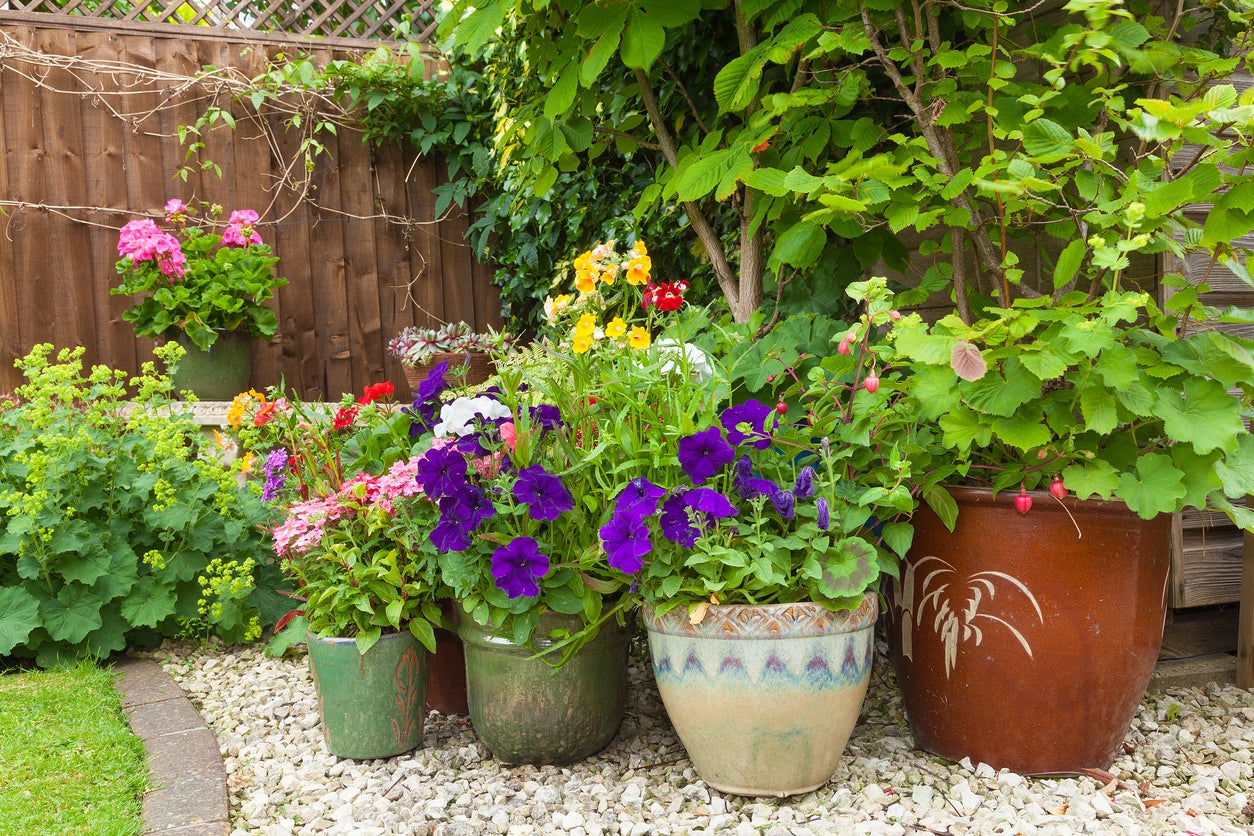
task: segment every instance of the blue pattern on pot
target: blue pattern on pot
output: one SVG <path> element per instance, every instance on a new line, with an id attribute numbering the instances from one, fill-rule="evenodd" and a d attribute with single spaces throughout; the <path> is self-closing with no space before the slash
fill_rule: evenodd
<path id="1" fill-rule="evenodd" d="M 742 795 L 788 795 L 811 791 L 829 780 L 856 721 L 869 680 L 873 657 L 873 629 L 877 612 L 876 595 L 868 593 L 858 610 L 834 613 L 812 603 L 758 606 L 709 606 L 695 625 L 684 607 L 659 616 L 646 609 L 645 619 L 659 692 L 677 732 L 702 779 L 717 789 Z"/>

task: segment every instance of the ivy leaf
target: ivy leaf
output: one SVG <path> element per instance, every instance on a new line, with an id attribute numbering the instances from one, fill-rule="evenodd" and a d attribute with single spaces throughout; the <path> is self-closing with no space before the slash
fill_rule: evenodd
<path id="1" fill-rule="evenodd" d="M 52 639 L 70 644 L 78 644 L 91 632 L 99 628 L 102 624 L 100 612 L 102 602 L 87 588 L 78 584 L 69 584 L 63 588 L 57 596 L 45 602 L 41 608 L 44 627 Z"/>
<path id="2" fill-rule="evenodd" d="M 1163 419 L 1165 432 L 1174 439 L 1191 443 L 1200 455 L 1218 449 L 1227 451 L 1235 449 L 1239 437 L 1246 432 L 1238 402 L 1216 381 L 1192 378 L 1184 382 L 1183 398 L 1169 387 L 1160 388 L 1154 414 Z"/>
<path id="3" fill-rule="evenodd" d="M 38 600 L 21 587 L 0 587 L 0 656 L 6 656 L 16 647 L 25 642 L 33 630 L 41 625 Z"/>
<path id="4" fill-rule="evenodd" d="M 1134 473 L 1125 473 L 1120 477 L 1119 494 L 1131 510 L 1144 519 L 1151 519 L 1159 514 L 1174 511 L 1186 494 L 1182 475 L 1167 455 L 1152 453 L 1138 457 Z"/>

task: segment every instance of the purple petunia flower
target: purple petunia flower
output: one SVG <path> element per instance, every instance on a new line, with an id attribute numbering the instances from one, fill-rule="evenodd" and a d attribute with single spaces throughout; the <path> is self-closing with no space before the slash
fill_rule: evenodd
<path id="1" fill-rule="evenodd" d="M 561 514 L 574 508 L 573 497 L 561 482 L 560 478 L 549 473 L 540 465 L 533 465 L 520 470 L 513 489 L 514 497 L 528 506 L 531 517 L 538 520 L 550 521 L 558 518 Z"/>
<path id="2" fill-rule="evenodd" d="M 685 473 L 694 485 L 698 485 L 717 473 L 735 458 L 735 450 L 723 439 L 719 427 L 715 426 L 680 439 L 678 443 L 678 459 Z"/>
<path id="3" fill-rule="evenodd" d="M 690 548 L 695 544 L 700 531 L 691 521 L 684 497 L 685 492 L 681 491 L 667 498 L 662 504 L 662 512 L 660 518 L 660 524 L 663 535 L 666 539 L 683 547 Z"/>
<path id="4" fill-rule="evenodd" d="M 727 441 L 736 446 L 744 445 L 765 450 L 770 444 L 770 438 L 766 429 L 766 419 L 775 413 L 772 408 L 754 399 L 750 399 L 742 403 L 729 407 L 721 413 L 720 420 L 727 434 Z"/>
<path id="5" fill-rule="evenodd" d="M 772 504 L 780 515 L 786 519 L 793 519 L 795 510 L 795 497 L 792 491 L 784 490 L 778 490 L 770 495 L 770 499 Z"/>
<path id="6" fill-rule="evenodd" d="M 430 370 L 425 379 L 419 383 L 414 399 L 414 404 L 435 402 L 448 388 L 446 377 L 449 366 L 448 361 L 443 361 Z"/>
<path id="7" fill-rule="evenodd" d="M 277 497 L 286 481 L 286 473 L 289 457 L 286 450 L 280 447 L 275 449 L 270 452 L 263 467 L 266 478 L 261 497 L 261 501 L 269 501 Z"/>
<path id="8" fill-rule="evenodd" d="M 820 496 L 816 501 L 816 505 L 818 513 L 817 518 L 817 523 L 820 529 L 827 531 L 830 525 L 830 513 L 827 500 Z"/>
<path id="9" fill-rule="evenodd" d="M 428 536 L 431 543 L 441 552 L 463 551 L 471 546 L 471 540 L 470 533 L 456 517 L 443 516 L 432 529 Z"/>
<path id="10" fill-rule="evenodd" d="M 429 497 L 438 498 L 457 494 L 467 483 L 467 463 L 462 454 L 452 447 L 431 448 L 419 459 L 416 479 Z"/>
<path id="11" fill-rule="evenodd" d="M 456 520 L 467 533 L 473 533 L 481 523 L 495 515 L 496 509 L 487 494 L 477 486 L 466 483 L 457 494 L 447 495 L 439 499 L 438 506 L 443 518 Z"/>
<path id="12" fill-rule="evenodd" d="M 688 507 L 701 512 L 715 518 L 723 518 L 737 514 L 737 510 L 723 494 L 716 490 L 708 488 L 695 488 L 686 492 L 684 496 L 684 502 Z"/>
<path id="13" fill-rule="evenodd" d="M 562 422 L 560 409 L 556 405 L 546 404 L 530 407 L 529 413 L 532 424 L 538 427 L 544 432 L 560 428 Z"/>
<path id="14" fill-rule="evenodd" d="M 796 499 L 806 499 L 813 495 L 814 491 L 813 487 L 814 483 L 815 472 L 811 466 L 807 465 L 802 467 L 798 475 L 794 486 L 793 493 Z"/>
<path id="15" fill-rule="evenodd" d="M 493 552 L 491 560 L 491 573 L 496 580 L 497 586 L 510 598 L 539 596 L 540 592 L 538 580 L 546 574 L 549 568 L 549 557 L 540 552 L 536 541 L 530 537 L 520 536 L 512 540 L 509 544 L 499 547 Z"/>
<path id="16" fill-rule="evenodd" d="M 609 565 L 627 574 L 637 574 L 643 567 L 643 557 L 652 550 L 648 528 L 641 517 L 633 513 L 629 509 L 627 513 L 614 513 L 610 522 L 600 528 L 599 532 Z"/>
<path id="17" fill-rule="evenodd" d="M 665 490 L 643 477 L 638 477 L 628 482 L 616 497 L 615 516 L 629 513 L 633 516 L 640 518 L 656 513 L 659 501 L 665 494 Z"/>
<path id="18" fill-rule="evenodd" d="M 415 392 L 411 406 L 403 409 L 412 418 L 409 433 L 411 439 L 434 428 L 440 404 L 440 397 L 449 386 L 445 378 L 448 368 L 448 362 L 441 362 L 429 372 L 425 379 L 420 382 Z"/>

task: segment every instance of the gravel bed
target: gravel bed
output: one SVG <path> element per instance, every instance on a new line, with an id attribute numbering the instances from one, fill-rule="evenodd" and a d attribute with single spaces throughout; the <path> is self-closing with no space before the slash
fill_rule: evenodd
<path id="1" fill-rule="evenodd" d="M 235 834 L 430 834 L 434 836 L 565 833 L 573 836 L 724 833 L 740 836 L 802 834 L 1076 834 L 1254 834 L 1254 695 L 1227 685 L 1152 692 L 1144 700 L 1110 776 L 1034 779 L 965 762 L 954 763 L 914 749 L 888 665 L 880 655 L 862 714 L 834 777 L 818 791 L 785 799 L 748 799 L 712 791 L 696 775 L 668 721 L 648 669 L 638 650 L 632 656 L 627 714 L 619 734 L 604 752 L 570 767 L 508 767 L 493 759 L 464 716 L 428 715 L 422 748 L 390 760 L 344 761 L 328 754 L 319 729 L 316 697 L 303 653 L 272 660 L 258 647 L 219 649 L 167 644 L 154 655 L 177 680 L 217 736 L 225 760 Z"/>

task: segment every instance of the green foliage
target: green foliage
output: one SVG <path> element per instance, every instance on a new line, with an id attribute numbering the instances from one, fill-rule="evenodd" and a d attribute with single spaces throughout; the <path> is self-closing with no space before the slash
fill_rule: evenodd
<path id="1" fill-rule="evenodd" d="M 7 521 L 0 548 L 0 654 L 34 658 L 45 667 L 84 657 L 103 658 L 129 644 L 179 634 L 181 619 L 195 618 L 200 588 L 197 581 L 212 559 L 249 563 L 263 554 L 263 510 L 254 492 L 237 486 L 237 474 L 202 451 L 203 437 L 200 430 L 170 397 L 170 381 L 149 362 L 131 383 L 137 394 L 128 405 L 125 373 L 98 366 L 83 374 L 81 348 L 60 351 L 53 363 L 50 345 L 40 345 L 17 364 L 28 380 L 0 412 L 0 504 Z M 250 592 L 238 602 L 250 620 L 272 610 L 273 588 L 255 568 Z M 157 349 L 164 362 L 175 363 L 183 349 L 171 344 Z M 240 637 L 225 624 L 229 638 Z"/>
<path id="2" fill-rule="evenodd" d="M 1242 528 L 1254 526 L 1254 514 L 1234 503 L 1246 495 L 1254 465 L 1254 448 L 1244 424 L 1254 400 L 1254 343 L 1216 330 L 1199 330 L 1177 338 L 1178 318 L 1164 314 L 1144 292 L 1112 291 L 1093 301 L 1077 291 L 1050 305 L 1044 300 L 1020 300 L 1009 308 L 990 307 L 970 326 L 953 314 L 929 327 L 913 314 L 898 322 L 893 365 L 914 370 L 913 384 L 904 391 L 902 407 L 920 416 L 917 467 L 926 471 L 925 496 L 931 504 L 940 495 L 929 488 L 960 479 L 993 487 L 1039 489 L 1058 478 L 1079 497 L 1119 498 L 1145 519 L 1191 507 L 1224 511 Z"/>
<path id="3" fill-rule="evenodd" d="M 5 779 L 0 785 L 0 832 L 12 834 L 52 834 L 89 833 L 113 836 L 142 833 L 142 795 L 148 788 L 148 773 L 143 745 L 131 731 L 122 712 L 112 673 L 87 662 L 63 671 L 6 672 L 0 676 L 0 763 L 4 763 Z"/>

